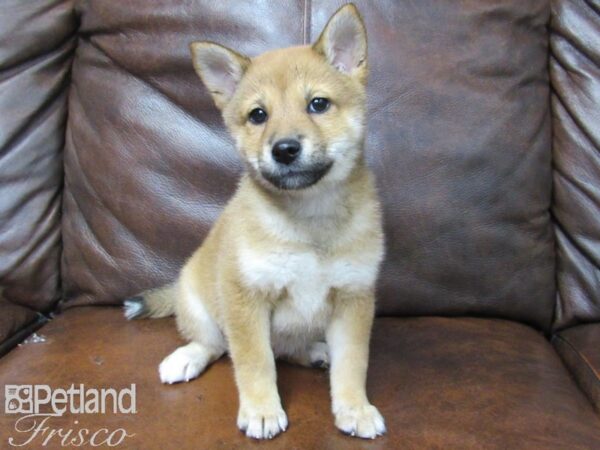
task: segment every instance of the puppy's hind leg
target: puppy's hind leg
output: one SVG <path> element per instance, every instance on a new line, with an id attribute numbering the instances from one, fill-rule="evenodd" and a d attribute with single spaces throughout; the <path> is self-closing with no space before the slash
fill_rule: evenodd
<path id="1" fill-rule="evenodd" d="M 190 340 L 189 344 L 180 347 L 164 359 L 159 366 L 159 374 L 162 382 L 170 384 L 194 379 L 202 373 L 208 365 L 222 356 L 226 350 L 226 344 L 222 333 L 217 324 L 206 309 L 198 292 L 191 284 L 183 280 L 180 284 L 179 298 L 175 308 L 178 328 L 182 336 Z"/>

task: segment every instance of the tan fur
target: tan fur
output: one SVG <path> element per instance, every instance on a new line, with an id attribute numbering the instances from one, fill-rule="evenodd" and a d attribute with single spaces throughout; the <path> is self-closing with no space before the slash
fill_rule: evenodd
<path id="1" fill-rule="evenodd" d="M 366 68 L 366 39 L 362 22 L 354 6 L 348 5 L 337 12 L 315 45 L 272 51 L 250 59 L 212 43 L 192 43 L 195 68 L 211 92 L 248 168 L 236 192 L 206 239 L 182 269 L 172 300 L 179 330 L 190 343 L 163 360 L 160 370 L 162 382 L 185 381 L 198 375 L 210 363 L 228 351 L 233 361 L 240 398 L 238 425 L 250 437 L 268 438 L 286 429 L 287 420 L 277 391 L 275 357 L 281 357 L 302 364 L 330 365 L 332 406 L 337 426 L 349 434 L 371 438 L 386 431 L 381 414 L 368 402 L 365 390 L 370 332 L 374 313 L 374 285 L 383 250 L 380 209 L 373 181 L 363 157 Z M 277 139 L 300 135 L 309 161 L 333 160 L 330 171 L 314 185 L 298 190 L 279 190 L 261 177 L 261 164 L 269 164 L 270 148 Z M 334 64 L 332 38 L 344 19 L 357 29 L 356 44 L 341 62 L 351 68 L 345 72 Z M 331 109 L 320 115 L 307 114 L 306 105 L 314 96 L 332 99 Z M 257 106 L 268 110 L 269 120 L 260 126 L 247 121 L 248 113 Z"/>

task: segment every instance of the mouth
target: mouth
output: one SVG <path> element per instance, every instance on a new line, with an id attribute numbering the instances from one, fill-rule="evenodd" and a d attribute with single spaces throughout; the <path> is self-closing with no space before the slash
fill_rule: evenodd
<path id="1" fill-rule="evenodd" d="M 333 164 L 333 161 L 321 163 L 307 167 L 284 167 L 273 170 L 269 170 L 265 168 L 261 170 L 261 176 L 274 186 L 282 190 L 298 190 L 307 188 L 315 184 L 325 176 Z"/>

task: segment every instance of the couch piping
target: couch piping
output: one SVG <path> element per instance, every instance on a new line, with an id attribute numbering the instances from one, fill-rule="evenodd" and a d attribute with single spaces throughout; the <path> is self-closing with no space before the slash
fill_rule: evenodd
<path id="1" fill-rule="evenodd" d="M 577 358 L 581 360 L 589 372 L 591 372 L 593 376 L 597 383 L 600 382 L 600 374 L 595 370 L 593 366 L 584 355 L 580 352 L 566 339 L 559 335 L 554 335 L 554 339 L 559 340 L 567 346 L 577 357 Z"/>

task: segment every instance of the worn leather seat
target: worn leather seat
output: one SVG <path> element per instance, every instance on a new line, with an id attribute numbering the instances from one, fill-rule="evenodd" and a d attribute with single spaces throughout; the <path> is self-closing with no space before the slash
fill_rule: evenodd
<path id="1" fill-rule="evenodd" d="M 388 434 L 377 442 L 358 441 L 342 434 L 334 426 L 330 410 L 328 377 L 325 371 L 279 363 L 278 382 L 290 423 L 288 431 L 263 447 L 275 449 L 332 449 L 385 448 L 410 449 L 437 448 L 594 449 L 600 445 L 600 423 L 590 403 L 579 389 L 544 336 L 527 326 L 504 320 L 468 318 L 419 317 L 377 319 L 374 329 L 368 391 L 387 419 Z M 80 307 L 68 311 L 40 330 L 47 342 L 22 345 L 0 361 L 0 383 L 37 384 L 50 382 L 58 387 L 82 383 L 92 386 L 128 387 L 133 382 L 137 387 L 137 412 L 136 416 L 110 415 L 63 416 L 58 423 L 67 425 L 77 418 L 81 427 L 114 429 L 122 427 L 135 436 L 124 441 L 124 448 L 155 449 L 178 448 L 247 448 L 254 445 L 234 426 L 238 403 L 231 364 L 225 357 L 213 365 L 198 379 L 186 384 L 161 385 L 156 367 L 162 358 L 180 344 L 172 319 L 126 322 L 118 308 Z M 6 443 L 7 435 L 14 436 L 14 416 L 4 415 L 0 420 L 0 440 Z"/>
<path id="2" fill-rule="evenodd" d="M 249 448 L 257 445 L 284 449 L 393 448 L 600 449 L 600 224 L 600 138 L 598 120 L 600 97 L 600 15 L 597 3 L 572 0 L 506 0 L 470 2 L 388 0 L 356 2 L 365 19 L 369 37 L 369 67 L 367 160 L 375 174 L 383 206 L 387 251 L 377 289 L 378 313 L 372 345 L 368 392 L 387 419 L 389 434 L 371 443 L 340 435 L 331 419 L 326 372 L 279 364 L 279 385 L 291 425 L 288 431 L 271 442 L 258 444 L 245 438 L 235 427 L 237 400 L 230 363 L 224 358 L 191 384 L 161 386 L 156 365 L 181 342 L 171 320 L 126 322 L 116 306 L 133 293 L 171 281 L 187 257 L 200 244 L 233 191 L 242 168 L 215 106 L 193 70 L 187 44 L 194 40 L 213 40 L 252 56 L 271 48 L 311 43 L 341 2 L 337 0 L 235 1 L 5 0 L 0 10 L 0 355 L 0 406 L 5 400 L 2 384 L 43 384 L 62 389 L 71 384 L 115 388 L 137 385 L 137 414 L 67 415 L 51 419 L 58 428 L 122 428 L 133 435 L 122 448 L 143 449 Z M 15 414 L 1 414 L 0 449 L 15 435 Z M 44 341 L 15 345 L 37 328 Z"/>

